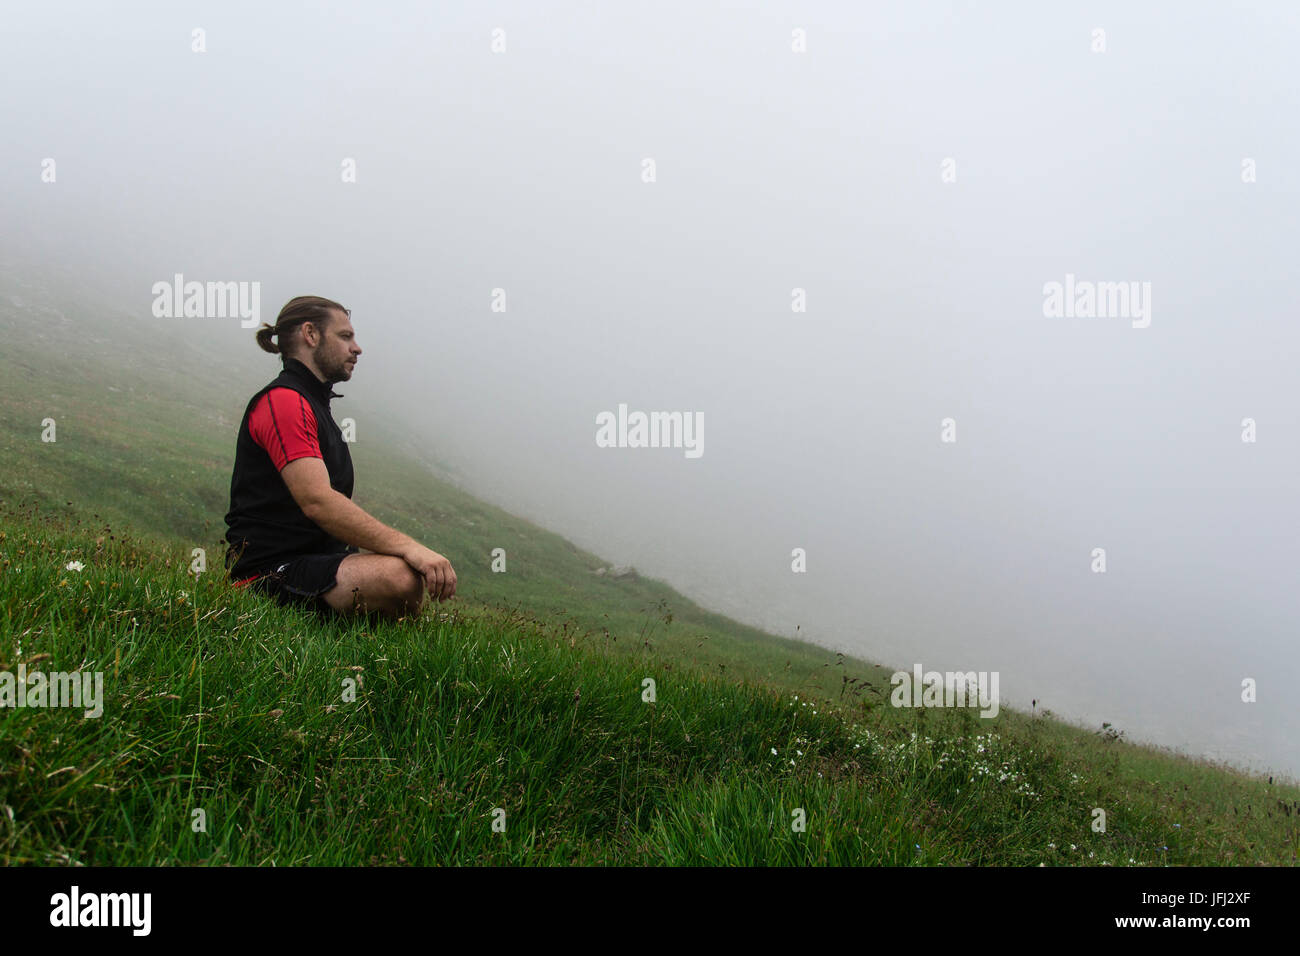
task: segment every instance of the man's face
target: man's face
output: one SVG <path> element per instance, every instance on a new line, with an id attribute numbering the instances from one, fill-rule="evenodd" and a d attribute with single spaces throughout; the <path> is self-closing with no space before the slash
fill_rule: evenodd
<path id="1" fill-rule="evenodd" d="M 362 351 L 356 341 L 356 336 L 348 316 L 336 310 L 333 319 L 323 331 L 316 327 L 320 340 L 311 353 L 313 361 L 325 381 L 332 383 L 349 380 L 358 358 Z"/>

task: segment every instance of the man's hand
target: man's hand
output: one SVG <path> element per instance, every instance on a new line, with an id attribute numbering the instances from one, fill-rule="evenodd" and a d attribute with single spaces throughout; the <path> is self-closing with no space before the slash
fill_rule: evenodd
<path id="1" fill-rule="evenodd" d="M 418 544 L 401 555 L 406 562 L 424 579 L 426 588 L 432 599 L 440 602 L 455 595 L 457 577 L 450 562 L 446 557 Z"/>

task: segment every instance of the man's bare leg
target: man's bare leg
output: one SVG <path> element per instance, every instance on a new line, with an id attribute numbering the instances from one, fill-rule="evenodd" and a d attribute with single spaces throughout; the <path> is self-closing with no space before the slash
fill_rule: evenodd
<path id="1" fill-rule="evenodd" d="M 349 555 L 339 564 L 335 586 L 322 595 L 330 607 L 341 614 L 374 613 L 393 619 L 418 613 L 424 603 L 425 587 L 423 579 L 402 559 L 394 556 L 367 553 Z"/>

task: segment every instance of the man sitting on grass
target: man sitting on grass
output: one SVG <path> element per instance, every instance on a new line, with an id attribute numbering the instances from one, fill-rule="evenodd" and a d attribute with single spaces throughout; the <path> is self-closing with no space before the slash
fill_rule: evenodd
<path id="1" fill-rule="evenodd" d="M 282 356 L 283 372 L 249 401 L 239 431 L 231 488 L 226 565 L 233 579 L 274 597 L 280 604 L 301 603 L 325 613 L 369 613 L 393 618 L 420 611 L 426 590 L 437 602 L 454 596 L 457 577 L 448 559 L 379 521 L 352 502 L 353 470 L 349 449 L 329 410 L 333 383 L 349 380 L 360 354 L 348 309 L 320 296 L 292 298 L 281 311 L 274 326 L 263 324 L 255 336 L 261 349 Z"/>

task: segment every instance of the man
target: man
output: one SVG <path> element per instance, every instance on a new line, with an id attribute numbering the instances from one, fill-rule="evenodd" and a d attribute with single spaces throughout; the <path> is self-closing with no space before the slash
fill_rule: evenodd
<path id="1" fill-rule="evenodd" d="M 352 502 L 353 470 L 349 449 L 331 415 L 332 384 L 349 380 L 362 352 L 350 321 L 350 310 L 319 296 L 292 298 L 281 311 L 274 326 L 264 324 L 255 337 L 263 350 L 283 356 L 282 374 L 250 399 L 239 431 L 231 488 L 226 565 L 233 579 L 274 597 L 280 604 L 301 603 L 325 613 L 373 613 L 390 619 L 420 612 L 426 591 L 437 602 L 454 596 L 457 577 L 448 559 L 378 521 Z"/>

